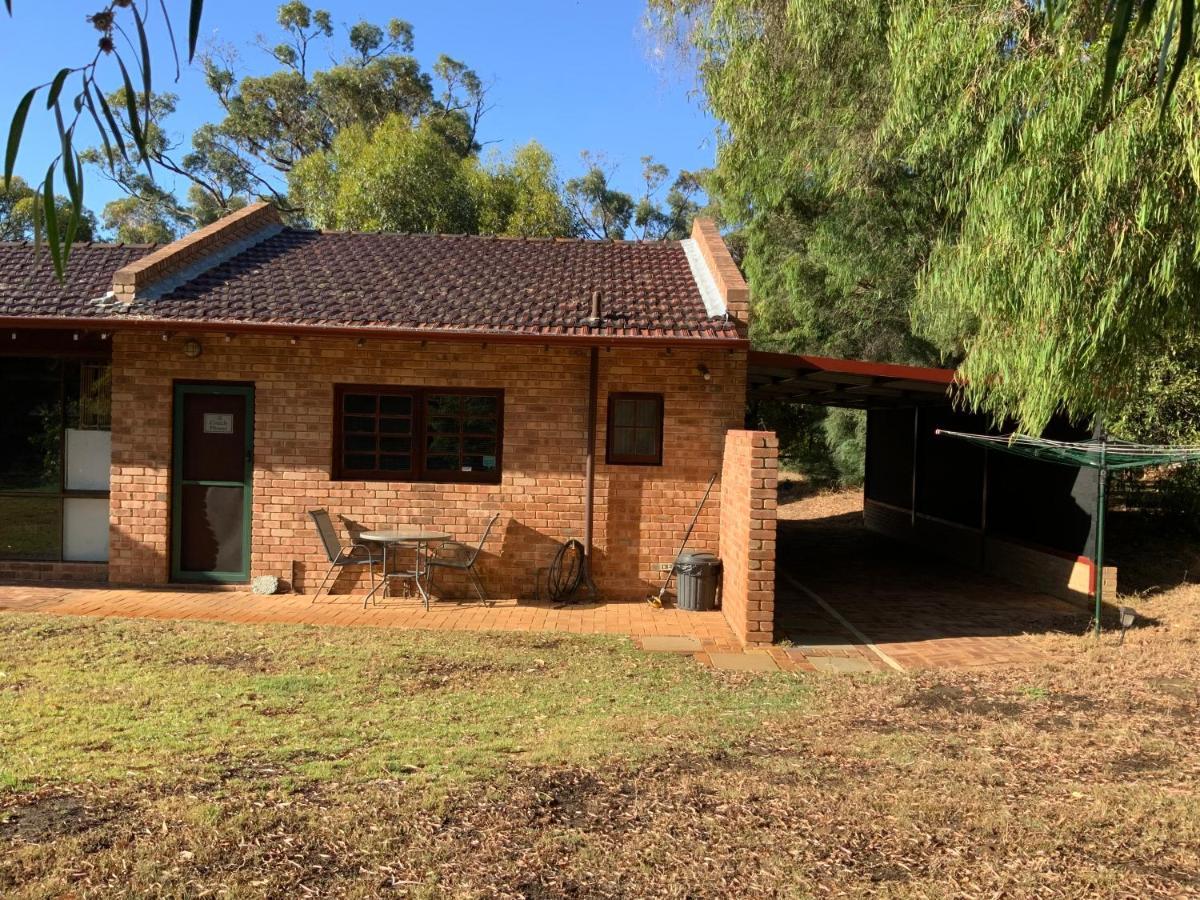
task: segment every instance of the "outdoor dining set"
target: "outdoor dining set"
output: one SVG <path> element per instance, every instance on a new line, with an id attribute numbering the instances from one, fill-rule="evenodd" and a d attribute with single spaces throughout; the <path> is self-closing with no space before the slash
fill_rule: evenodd
<path id="1" fill-rule="evenodd" d="M 491 603 L 476 568 L 478 558 L 500 514 L 491 516 L 476 543 L 464 543 L 433 527 L 418 525 L 372 530 L 363 529 L 341 516 L 351 540 L 348 545 L 340 541 L 329 513 L 326 509 L 309 510 L 330 565 L 314 596 L 314 602 L 335 572 L 352 567 L 368 567 L 370 589 L 364 598 L 364 609 L 373 598 L 389 596 L 392 580 L 411 582 L 428 611 L 438 572 L 461 572 L 470 582 L 481 602 Z M 400 560 L 405 558 L 410 561 L 400 567 Z"/>

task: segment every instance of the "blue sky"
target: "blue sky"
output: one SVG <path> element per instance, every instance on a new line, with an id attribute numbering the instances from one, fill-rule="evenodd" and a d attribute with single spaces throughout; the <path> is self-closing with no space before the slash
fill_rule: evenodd
<path id="1" fill-rule="evenodd" d="M 329 10 L 338 26 L 366 19 L 382 24 L 394 16 L 408 20 L 414 26 L 416 55 L 427 69 L 441 52 L 462 60 L 488 81 L 493 108 L 482 124 L 480 138 L 504 149 L 537 138 L 556 156 L 563 178 L 578 174 L 580 150 L 602 151 L 617 167 L 616 182 L 626 190 L 637 191 L 641 155 L 651 154 L 674 170 L 711 165 L 715 151 L 714 126 L 695 96 L 692 76 L 669 54 L 662 58 L 641 23 L 645 5 L 639 0 L 533 0 L 387 3 L 376 0 L 309 4 Z M 97 35 L 83 18 L 96 2 L 14 0 L 11 20 L 0 11 L 0 127 L 5 135 L 19 97 L 32 85 L 48 80 L 61 65 L 75 65 L 91 57 Z M 269 71 L 271 61 L 252 44 L 259 33 L 274 43 L 279 35 L 273 0 L 206 0 L 201 39 L 236 47 L 247 71 Z M 217 119 L 219 110 L 204 86 L 197 67 L 185 71 L 177 85 L 165 40 L 154 54 L 156 90 L 172 90 L 180 95 L 180 108 L 170 130 L 185 138 L 199 123 Z M 58 143 L 52 118 L 35 102 L 16 170 L 30 182 L 38 182 Z M 87 173 L 86 202 L 95 211 L 120 194 L 96 173 Z M 186 30 L 186 0 L 166 0 L 178 34 Z M 120 78 L 113 63 L 103 82 L 113 88 Z"/>

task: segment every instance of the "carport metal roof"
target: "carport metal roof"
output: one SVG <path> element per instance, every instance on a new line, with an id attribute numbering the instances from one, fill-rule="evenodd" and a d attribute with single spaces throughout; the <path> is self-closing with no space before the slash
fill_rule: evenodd
<path id="1" fill-rule="evenodd" d="M 810 404 L 865 409 L 947 404 L 950 400 L 950 390 L 955 374 L 953 370 L 751 350 L 749 354 L 747 400 L 789 400 Z"/>

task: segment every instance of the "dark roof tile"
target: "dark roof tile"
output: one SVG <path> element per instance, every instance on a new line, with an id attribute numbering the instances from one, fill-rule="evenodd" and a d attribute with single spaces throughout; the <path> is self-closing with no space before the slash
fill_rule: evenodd
<path id="1" fill-rule="evenodd" d="M 734 324 L 708 315 L 682 247 L 678 242 L 612 242 L 503 239 L 468 236 L 346 233 L 285 229 L 179 285 L 116 310 L 87 302 L 108 292 L 112 272 L 149 250 L 98 244 L 72 251 L 67 286 L 58 285 L 46 259 L 33 277 L 28 268 L 29 248 L 23 253 L 0 251 L 0 315 L 104 316 L 224 324 L 253 323 L 336 327 L 359 326 L 429 330 L 559 335 L 582 334 L 736 338 Z M 587 328 L 591 294 L 602 290 L 602 327 Z"/>

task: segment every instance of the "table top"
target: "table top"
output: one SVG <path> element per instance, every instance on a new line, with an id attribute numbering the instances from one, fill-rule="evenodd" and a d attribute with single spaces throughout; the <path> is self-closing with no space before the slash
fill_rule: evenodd
<path id="1" fill-rule="evenodd" d="M 430 530 L 417 526 L 393 529 L 384 529 L 364 532 L 359 535 L 359 539 L 371 542 L 392 543 L 407 541 L 426 541 L 449 540 L 450 535 Z"/>

